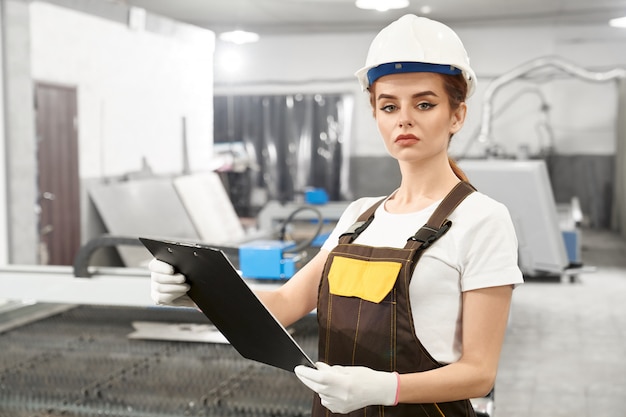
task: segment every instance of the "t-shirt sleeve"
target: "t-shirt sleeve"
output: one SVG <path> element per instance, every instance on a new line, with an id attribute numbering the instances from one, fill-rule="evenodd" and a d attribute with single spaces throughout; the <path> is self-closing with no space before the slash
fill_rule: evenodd
<path id="1" fill-rule="evenodd" d="M 472 225 L 472 229 L 468 235 L 472 238 L 464 240 L 465 261 L 463 263 L 461 286 L 462 291 L 467 291 L 482 288 L 505 285 L 517 285 L 523 283 L 523 277 L 518 265 L 518 243 L 513 223 L 507 208 L 498 202 L 484 217 Z"/>

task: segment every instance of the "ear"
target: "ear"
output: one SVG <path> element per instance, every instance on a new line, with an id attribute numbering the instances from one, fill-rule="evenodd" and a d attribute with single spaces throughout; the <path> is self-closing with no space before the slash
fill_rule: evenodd
<path id="1" fill-rule="evenodd" d="M 464 124 L 467 112 L 467 107 L 465 102 L 462 102 L 456 110 L 452 112 L 450 123 L 450 135 L 457 133 L 461 129 Z"/>

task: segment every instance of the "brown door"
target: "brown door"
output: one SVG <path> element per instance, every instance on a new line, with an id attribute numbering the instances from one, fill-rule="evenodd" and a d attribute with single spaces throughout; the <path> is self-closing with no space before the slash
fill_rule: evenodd
<path id="1" fill-rule="evenodd" d="M 71 265 L 80 246 L 80 212 L 77 121 L 77 93 L 75 88 L 41 83 L 37 83 L 35 100 L 37 139 L 39 207 L 40 263 L 54 265 Z"/>

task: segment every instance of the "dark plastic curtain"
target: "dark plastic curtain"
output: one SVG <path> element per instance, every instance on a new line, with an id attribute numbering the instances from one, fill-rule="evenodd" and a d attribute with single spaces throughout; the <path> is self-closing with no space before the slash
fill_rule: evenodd
<path id="1" fill-rule="evenodd" d="M 234 206 L 240 215 L 251 215 L 250 198 L 253 188 L 266 190 L 268 200 L 293 201 L 309 187 L 324 188 L 332 201 L 341 200 L 345 197 L 348 179 L 346 143 L 349 133 L 352 111 L 352 100 L 350 96 L 339 94 L 291 94 L 293 95 L 216 96 L 214 100 L 214 140 L 216 144 L 241 143 L 252 163 L 244 175 L 232 173 L 228 177 L 228 187 Z"/>

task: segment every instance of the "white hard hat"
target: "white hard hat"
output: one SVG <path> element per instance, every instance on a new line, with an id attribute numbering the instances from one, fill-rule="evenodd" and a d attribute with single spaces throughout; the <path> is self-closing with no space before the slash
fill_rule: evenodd
<path id="1" fill-rule="evenodd" d="M 462 73 L 468 85 L 468 98 L 474 92 L 477 82 L 475 74 L 469 64 L 469 57 L 458 35 L 449 27 L 437 21 L 411 14 L 407 14 L 382 29 L 372 42 L 370 46 L 365 66 L 355 73 L 364 91 L 377 79 L 388 74 L 408 72 L 434 72 L 446 74 L 457 74 Z"/>

